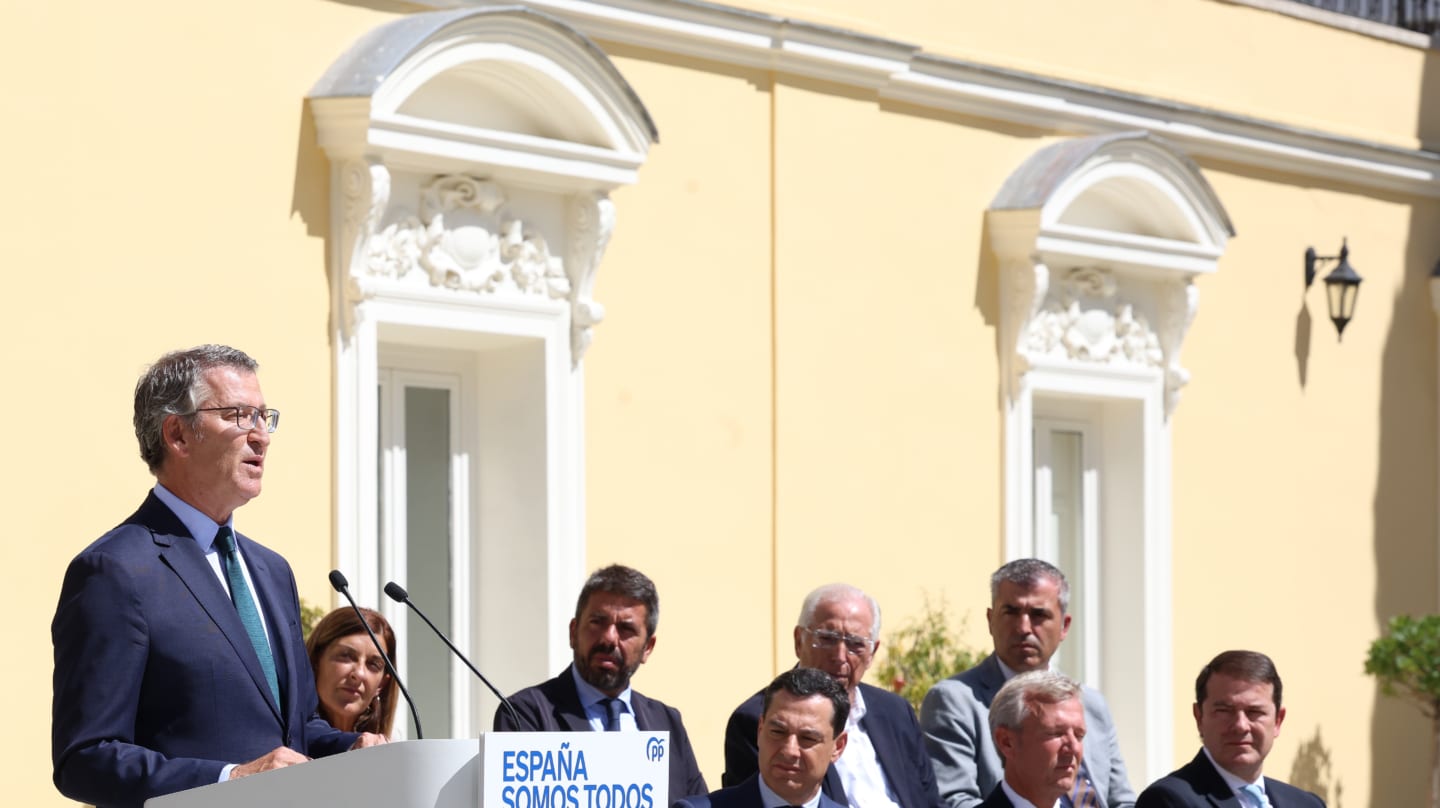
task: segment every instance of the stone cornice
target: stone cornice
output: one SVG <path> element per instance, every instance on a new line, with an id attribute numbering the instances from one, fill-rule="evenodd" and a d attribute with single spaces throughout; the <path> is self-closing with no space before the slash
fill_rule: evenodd
<path id="1" fill-rule="evenodd" d="M 1297 127 L 1208 108 L 925 53 L 919 46 L 808 22 L 692 0 L 530 0 L 527 5 L 559 17 L 595 39 L 872 90 L 881 99 L 1069 134 L 1091 134 L 1141 129 L 1163 135 L 1191 155 L 1367 189 L 1440 198 L 1440 154 Z M 423 5 L 440 8 L 501 4 L 482 0 L 424 0 Z"/>

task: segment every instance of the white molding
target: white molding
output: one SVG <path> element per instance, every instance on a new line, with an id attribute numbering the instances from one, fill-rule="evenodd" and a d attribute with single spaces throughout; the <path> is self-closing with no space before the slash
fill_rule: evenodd
<path id="1" fill-rule="evenodd" d="M 1367 141 L 1212 109 L 930 54 L 915 45 L 785 18 L 690 0 L 528 0 L 527 5 L 565 19 L 592 38 L 738 66 L 759 68 L 876 91 L 879 98 L 1066 134 L 1091 134 L 1140 129 L 1163 135 L 1190 154 L 1307 178 L 1428 197 L 1440 197 L 1440 153 Z M 501 0 L 429 0 L 422 4 L 438 8 L 501 4 Z"/>
<path id="2" fill-rule="evenodd" d="M 469 508 L 454 514 L 454 573 L 469 576 L 472 605 L 454 625 L 457 638 L 499 682 L 524 682 L 548 676 L 570 659 L 566 627 L 585 566 L 583 357 L 605 308 L 590 295 L 616 219 L 609 191 L 634 182 L 656 133 L 647 111 L 603 52 L 563 22 L 529 9 L 514 7 L 417 14 L 399 18 L 368 33 L 327 71 L 309 97 L 319 143 L 331 161 L 331 224 L 328 253 L 335 357 L 335 553 L 339 567 L 354 577 L 357 598 L 379 603 L 381 532 L 375 503 L 380 479 L 378 376 L 385 356 L 416 367 L 441 354 L 460 366 L 459 450 L 452 482 L 470 491 Z M 485 727 L 492 697 L 451 668 L 459 732 Z"/>

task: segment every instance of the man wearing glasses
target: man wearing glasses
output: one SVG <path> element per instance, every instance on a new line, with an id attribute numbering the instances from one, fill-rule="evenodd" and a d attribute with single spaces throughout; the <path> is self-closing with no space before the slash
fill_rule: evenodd
<path id="1" fill-rule="evenodd" d="M 300 630 L 297 592 L 291 569 L 282 557 L 233 530 L 233 512 L 260 493 L 267 452 L 280 413 L 266 407 L 251 357 L 230 347 L 208 345 L 165 355 L 142 376 L 135 389 L 134 424 L 141 455 L 158 481 L 137 512 L 79 553 L 67 569 L 52 627 L 55 661 L 52 718 L 52 758 L 56 787 L 69 798 L 102 806 L 141 806 L 148 798 L 292 764 L 384 740 L 379 736 L 341 733 L 313 715 L 318 701 Z"/>
<path id="2" fill-rule="evenodd" d="M 860 681 L 879 647 L 880 611 L 878 604 L 859 588 L 844 584 L 831 584 L 812 591 L 804 601 L 794 635 L 798 666 L 822 670 L 847 689 L 851 708 L 845 724 L 849 742 L 841 756 L 829 768 L 821 785 L 824 795 L 843 805 L 871 808 L 936 808 L 940 805 L 934 775 L 914 711 L 902 697 Z M 735 709 L 726 729 L 724 786 L 735 786 L 757 772 L 757 734 L 763 699 L 758 693 Z"/>

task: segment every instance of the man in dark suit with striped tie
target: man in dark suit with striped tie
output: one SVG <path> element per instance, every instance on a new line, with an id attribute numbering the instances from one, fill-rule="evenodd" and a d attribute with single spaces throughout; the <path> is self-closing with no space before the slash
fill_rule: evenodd
<path id="1" fill-rule="evenodd" d="M 1021 674 L 1010 679 L 1000 690 L 991 705 L 988 720 L 994 743 L 1003 760 L 1004 778 L 981 804 L 981 808 L 1056 808 L 1072 800 L 1076 808 L 1092 808 L 1096 805 L 1093 796 L 1073 797 L 1074 788 L 1081 769 L 1086 722 L 1081 687 L 1063 673 L 1044 670 Z"/>

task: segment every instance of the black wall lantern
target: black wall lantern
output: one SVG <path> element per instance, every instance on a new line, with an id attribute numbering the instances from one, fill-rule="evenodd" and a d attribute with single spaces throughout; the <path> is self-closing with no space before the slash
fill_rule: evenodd
<path id="1" fill-rule="evenodd" d="M 1307 248 L 1305 255 L 1305 284 L 1308 291 L 1317 273 L 1317 263 L 1329 261 L 1338 261 L 1338 265 L 1324 278 L 1329 315 L 1337 330 L 1337 337 L 1343 336 L 1343 330 L 1354 315 L 1359 286 L 1363 279 L 1348 262 L 1348 242 L 1342 238 L 1342 247 L 1338 256 L 1317 256 L 1313 247 Z"/>

